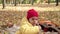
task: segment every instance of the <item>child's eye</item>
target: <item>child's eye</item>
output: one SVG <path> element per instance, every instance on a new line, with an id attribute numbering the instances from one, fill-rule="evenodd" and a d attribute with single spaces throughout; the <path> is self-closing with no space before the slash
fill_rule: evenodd
<path id="1" fill-rule="evenodd" d="M 34 18 L 31 19 L 34 20 Z"/>
<path id="2" fill-rule="evenodd" d="M 31 18 L 33 19 L 31 20 L 39 20 L 37 19 Z"/>

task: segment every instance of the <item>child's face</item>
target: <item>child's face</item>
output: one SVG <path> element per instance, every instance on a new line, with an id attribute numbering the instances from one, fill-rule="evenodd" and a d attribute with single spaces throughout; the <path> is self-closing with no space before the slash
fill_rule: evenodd
<path id="1" fill-rule="evenodd" d="M 31 17 L 29 20 L 29 21 L 32 25 L 36 25 L 38 22 L 38 17 Z"/>

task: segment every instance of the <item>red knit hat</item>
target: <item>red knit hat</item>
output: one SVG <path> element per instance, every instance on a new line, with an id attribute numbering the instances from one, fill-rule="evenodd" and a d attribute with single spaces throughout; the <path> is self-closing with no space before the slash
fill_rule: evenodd
<path id="1" fill-rule="evenodd" d="M 29 9 L 31 10 L 28 10 L 27 14 L 27 18 L 29 21 L 29 18 L 34 17 L 38 17 L 38 13 L 33 9 Z"/>

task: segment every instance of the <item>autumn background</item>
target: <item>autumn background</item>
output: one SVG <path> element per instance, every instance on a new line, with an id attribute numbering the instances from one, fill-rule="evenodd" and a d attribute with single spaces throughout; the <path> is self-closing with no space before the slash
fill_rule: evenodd
<path id="1" fill-rule="evenodd" d="M 38 11 L 39 15 L 39 19 L 41 19 L 43 17 L 48 20 L 52 21 L 58 24 L 60 24 L 60 0 L 0 0 L 0 25 L 2 25 L 6 23 L 7 22 L 11 22 L 17 24 L 15 23 L 20 23 L 22 18 L 25 16 L 26 16 L 26 14 L 28 10 L 33 8 L 34 9 L 37 11 Z"/>

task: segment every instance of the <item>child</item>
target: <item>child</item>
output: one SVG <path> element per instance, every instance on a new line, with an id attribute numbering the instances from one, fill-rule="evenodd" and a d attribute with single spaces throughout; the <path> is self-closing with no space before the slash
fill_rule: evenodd
<path id="1" fill-rule="evenodd" d="M 42 27 L 38 26 L 38 14 L 34 9 L 30 9 L 29 11 L 28 9 L 27 16 L 27 17 L 22 19 L 22 22 L 20 24 L 20 30 L 15 33 L 18 34 L 39 34 L 41 28 Z"/>

